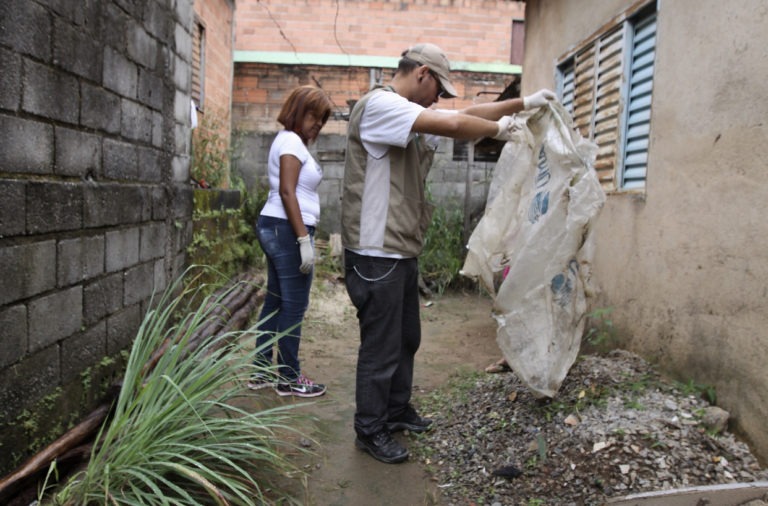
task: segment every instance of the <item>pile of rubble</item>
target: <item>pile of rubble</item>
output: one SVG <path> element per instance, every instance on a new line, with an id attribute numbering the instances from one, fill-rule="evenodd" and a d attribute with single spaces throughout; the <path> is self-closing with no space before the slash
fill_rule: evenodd
<path id="1" fill-rule="evenodd" d="M 642 492 L 717 484 L 750 482 L 768 480 L 768 469 L 762 469 L 746 445 L 725 430 L 728 413 L 702 400 L 700 391 L 663 380 L 643 359 L 624 351 L 615 351 L 605 356 L 583 356 L 574 364 L 555 399 L 536 400 L 512 373 L 482 376 L 457 399 L 439 401 L 440 393 L 424 399 L 421 408 L 435 418 L 435 429 L 417 440 L 418 453 L 423 463 L 434 472 L 441 494 L 440 504 L 600 504 L 611 498 Z"/>

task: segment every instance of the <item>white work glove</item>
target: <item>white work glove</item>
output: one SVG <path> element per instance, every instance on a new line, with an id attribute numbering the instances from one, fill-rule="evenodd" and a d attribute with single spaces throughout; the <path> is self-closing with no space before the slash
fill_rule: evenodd
<path id="1" fill-rule="evenodd" d="M 309 235 L 296 238 L 299 245 L 301 259 L 301 263 L 299 270 L 304 274 L 310 273 L 314 264 L 314 252 Z"/>
<path id="2" fill-rule="evenodd" d="M 515 132 L 519 131 L 519 127 L 514 121 L 513 116 L 505 116 L 497 121 L 498 129 L 497 134 L 492 138 L 499 140 L 507 141 L 511 140 Z"/>
<path id="3" fill-rule="evenodd" d="M 541 107 L 547 104 L 548 102 L 556 99 L 555 93 L 547 89 L 542 89 L 531 95 L 527 96 L 523 98 L 524 108 L 525 110 L 529 110 L 533 108 Z"/>

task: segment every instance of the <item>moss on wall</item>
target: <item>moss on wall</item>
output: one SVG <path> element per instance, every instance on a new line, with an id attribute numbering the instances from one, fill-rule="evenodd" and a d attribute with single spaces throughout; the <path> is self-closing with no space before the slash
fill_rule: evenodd
<path id="1" fill-rule="evenodd" d="M 57 388 L 12 419 L 5 419 L 0 422 L 0 430 L 4 435 L 2 448 L 0 448 L 0 475 L 6 475 L 76 425 L 86 415 L 103 401 L 111 384 L 122 378 L 129 351 L 125 350 L 113 356 L 106 356 L 98 363 L 82 371 L 78 378 Z"/>
<path id="2" fill-rule="evenodd" d="M 199 189 L 194 191 L 193 232 L 192 240 L 187 249 L 190 265 L 207 265 L 229 277 L 233 276 L 253 265 L 259 251 L 253 224 L 249 223 L 246 217 L 245 200 L 239 190 Z M 210 281 L 205 278 L 202 282 Z"/>

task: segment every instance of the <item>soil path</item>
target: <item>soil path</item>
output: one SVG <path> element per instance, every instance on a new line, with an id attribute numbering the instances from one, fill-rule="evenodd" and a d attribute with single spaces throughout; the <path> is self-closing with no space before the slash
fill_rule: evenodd
<path id="1" fill-rule="evenodd" d="M 343 283 L 331 280 L 316 279 L 302 337 L 302 370 L 310 378 L 328 386 L 328 392 L 322 401 L 301 409 L 321 419 L 319 429 L 314 435 L 321 444 L 321 448 L 312 448 L 318 454 L 305 464 L 310 473 L 304 504 L 321 506 L 342 505 L 395 505 L 399 506 L 435 504 L 439 492 L 420 464 L 413 459 L 398 465 L 380 463 L 354 447 L 354 432 L 353 428 L 355 372 L 359 334 L 355 310 L 347 296 Z M 426 300 L 422 300 L 422 344 L 417 354 L 414 382 L 415 396 L 422 395 L 445 383 L 451 374 L 462 368 L 480 369 L 501 355 L 495 340 L 496 322 L 490 317 L 491 299 L 475 294 L 450 294 L 431 299 L 432 304 L 425 307 Z M 409 437 L 400 433 L 396 437 L 408 447 Z"/>

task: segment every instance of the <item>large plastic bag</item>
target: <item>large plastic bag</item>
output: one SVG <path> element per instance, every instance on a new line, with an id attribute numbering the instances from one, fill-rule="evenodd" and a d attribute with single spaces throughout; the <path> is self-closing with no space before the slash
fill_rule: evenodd
<path id="1" fill-rule="evenodd" d="M 584 326 L 587 288 L 593 249 L 590 230 L 606 198 L 593 167 L 598 146 L 582 137 L 573 127 L 571 117 L 559 103 L 552 103 L 526 119 L 517 119 L 519 130 L 516 138 L 506 144 L 496 166 L 484 215 L 471 235 L 462 274 L 479 279 L 490 293 L 495 295 L 492 313 L 498 324 L 497 341 L 505 358 L 518 377 L 538 396 L 554 397 L 578 353 Z M 507 271 L 496 294 L 493 284 L 501 271 Z"/>

